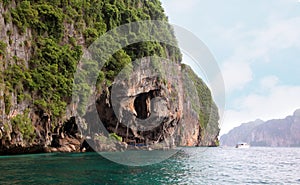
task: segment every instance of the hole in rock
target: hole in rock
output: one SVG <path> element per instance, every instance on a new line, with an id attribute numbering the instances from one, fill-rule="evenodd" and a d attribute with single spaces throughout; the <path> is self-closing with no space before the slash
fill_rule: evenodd
<path id="1" fill-rule="evenodd" d="M 137 118 L 141 119 L 145 119 L 149 118 L 151 114 L 151 110 L 153 109 L 153 105 L 151 105 L 151 99 L 155 98 L 156 97 L 160 96 L 160 90 L 151 90 L 151 91 L 143 93 L 137 95 L 134 101 L 134 108 L 137 114 Z"/>
<path id="2" fill-rule="evenodd" d="M 150 93 L 142 93 L 138 95 L 137 96 L 134 101 L 134 107 L 137 114 L 137 118 L 141 119 L 145 119 L 149 117 L 150 115 L 150 103 L 151 97 Z"/>

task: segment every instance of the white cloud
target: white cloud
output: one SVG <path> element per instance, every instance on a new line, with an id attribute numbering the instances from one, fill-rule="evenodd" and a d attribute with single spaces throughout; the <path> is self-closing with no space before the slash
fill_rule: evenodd
<path id="1" fill-rule="evenodd" d="M 276 73 L 281 70 L 276 67 L 274 56 L 283 56 L 279 53 L 287 49 L 292 49 L 294 60 L 298 60 L 299 56 L 295 50 L 300 50 L 300 14 L 292 12 L 298 4 L 290 3 L 298 0 L 277 0 L 271 3 L 263 1 L 258 1 L 246 3 L 237 3 L 237 7 L 241 10 L 232 13 L 233 3 L 227 2 L 216 11 L 212 11 L 215 4 L 211 1 L 207 1 L 203 2 L 195 0 L 162 0 L 170 17 L 172 14 L 174 23 L 183 25 L 195 32 L 203 40 L 216 56 L 216 58 L 220 63 L 225 83 L 226 92 L 231 99 L 227 103 L 229 108 L 225 111 L 224 122 L 220 133 L 224 133 L 244 122 L 252 121 L 258 118 L 266 120 L 276 118 L 283 118 L 288 115 L 292 114 L 295 109 L 300 108 L 300 86 L 283 85 L 279 77 L 267 75 L 274 74 L 280 75 L 287 72 Z M 266 65 L 273 66 L 269 69 L 266 69 Z M 291 81 L 295 84 L 293 76 L 291 76 Z M 290 77 L 285 75 L 284 80 Z M 259 79 L 264 74 L 265 78 Z M 288 61 L 282 61 L 289 65 Z M 275 68 L 278 71 L 270 71 Z M 252 88 L 255 83 L 257 87 Z M 294 16 L 298 14 L 298 18 Z"/>
<path id="2" fill-rule="evenodd" d="M 271 59 L 274 52 L 279 52 L 283 49 L 292 48 L 300 48 L 300 36 L 299 32 L 300 28 L 300 17 L 287 20 L 280 20 L 270 23 L 268 27 L 263 29 L 253 30 L 249 32 L 243 32 L 244 36 L 240 36 L 240 43 L 236 42 L 236 48 L 233 55 L 228 58 L 223 64 L 222 69 L 228 94 L 229 93 L 235 90 L 240 90 L 253 80 L 252 75 L 256 72 L 251 69 L 252 64 L 258 65 L 260 64 L 256 61 L 273 62 Z M 282 118 L 293 113 L 293 111 L 300 107 L 300 86 L 279 85 L 279 79 L 275 76 L 268 76 L 260 80 L 259 85 L 254 93 L 250 93 L 244 97 L 235 99 L 234 109 L 226 110 L 222 125 L 221 134 L 227 133 L 231 129 L 245 122 L 252 121 L 259 118 L 260 119 L 266 120 L 278 118 Z M 246 37 L 253 38 L 250 42 Z M 264 94 L 258 92 L 264 92 Z"/>
<path id="3" fill-rule="evenodd" d="M 227 93 L 229 93 L 237 89 L 242 89 L 246 84 L 252 80 L 252 76 L 253 76 L 251 68 L 249 63 L 241 62 L 235 61 L 237 62 L 233 62 L 229 61 L 231 62 L 227 62 L 222 65 L 222 73 L 224 78 L 225 84 L 225 88 Z"/>
<path id="4" fill-rule="evenodd" d="M 260 81 L 260 85 L 262 89 L 270 90 L 271 89 L 277 85 L 279 81 L 279 78 L 277 76 L 271 75 L 273 76 L 268 76 L 264 78 Z"/>
<path id="5" fill-rule="evenodd" d="M 275 50 L 283 49 L 291 47 L 300 47 L 300 36 L 299 32 L 300 28 L 300 17 L 295 17 L 285 20 L 280 20 L 276 19 L 274 20 L 270 20 L 271 23 L 270 23 L 269 27 L 263 30 L 254 31 L 253 34 L 256 38 L 253 42 L 252 47 L 255 49 L 251 51 L 253 52 L 251 53 L 255 53 L 257 56 L 268 55 L 270 51 Z"/>
<path id="6" fill-rule="evenodd" d="M 223 33 L 222 39 L 224 39 L 224 43 L 228 43 L 228 47 L 233 47 L 233 54 L 229 57 L 223 61 L 222 67 L 222 71 L 224 76 L 226 87 L 227 94 L 235 90 L 240 90 L 253 80 L 252 76 L 253 72 L 250 66 L 254 63 L 258 61 L 271 62 L 271 57 L 274 52 L 279 52 L 283 49 L 294 47 L 300 48 L 300 36 L 299 32 L 300 28 L 300 16 L 295 18 L 291 18 L 287 20 L 269 20 L 271 21 L 266 28 L 247 31 L 242 31 L 243 27 L 240 23 L 232 29 L 227 31 L 223 29 L 221 32 Z"/>

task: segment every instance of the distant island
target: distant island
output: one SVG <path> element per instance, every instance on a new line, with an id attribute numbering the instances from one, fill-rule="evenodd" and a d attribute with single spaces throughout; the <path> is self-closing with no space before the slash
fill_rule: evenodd
<path id="1" fill-rule="evenodd" d="M 253 146 L 279 147 L 300 147 L 300 108 L 294 112 L 294 114 L 283 119 L 276 119 L 264 121 L 258 119 L 252 122 L 245 123 L 233 129 L 227 134 L 222 135 L 220 139 L 221 145 L 226 146 L 235 146 L 239 142 L 246 142 Z"/>

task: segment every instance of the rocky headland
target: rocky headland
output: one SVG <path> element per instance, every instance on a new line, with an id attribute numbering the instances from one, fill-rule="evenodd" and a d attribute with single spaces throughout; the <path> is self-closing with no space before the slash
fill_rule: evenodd
<path id="1" fill-rule="evenodd" d="M 74 0 L 64 1 L 29 0 L 25 1 L 17 0 L 7 1 L 1 0 L 0 5 L 0 141 L 0 154 L 12 154 L 46 152 L 74 152 L 87 151 L 95 149 L 112 151 L 138 145 L 143 146 L 153 145 L 153 149 L 177 146 L 217 146 L 219 130 L 218 118 L 218 110 L 212 98 L 210 91 L 203 81 L 194 73 L 190 67 L 181 63 L 182 57 L 178 48 L 157 42 L 145 42 L 133 44 L 116 52 L 98 74 L 96 88 L 91 89 L 88 84 L 81 83 L 81 91 L 94 92 L 96 109 L 87 106 L 83 108 L 79 106 L 79 102 L 72 101 L 74 75 L 77 67 L 81 65 L 81 57 L 95 40 L 109 30 L 126 23 L 144 20 L 155 20 L 168 21 L 160 1 L 140 1 L 136 0 L 124 1 L 78 1 Z M 94 118 L 88 115 L 95 110 L 107 132 L 103 133 L 100 129 L 88 127 L 84 132 L 81 128 L 82 124 Z M 116 80 L 124 67 L 142 57 L 138 66 L 132 65 L 130 79 L 126 83 Z M 164 65 L 164 62 L 156 64 L 146 58 L 155 55 L 172 61 L 172 65 Z M 162 69 L 160 76 L 173 69 L 173 72 L 160 78 L 153 76 L 151 69 Z M 160 123 L 156 125 L 147 125 L 147 129 L 139 128 L 139 121 L 145 120 L 149 123 Z M 174 33 L 168 30 L 163 33 L 158 33 L 168 38 L 175 39 Z M 84 112 L 84 120 L 78 120 L 75 116 Z M 197 94 L 190 94 L 189 85 L 194 88 Z M 188 78 L 191 84 L 183 83 L 184 78 Z M 114 91 L 114 87 L 117 87 L 123 91 Z M 80 101 L 85 101 L 83 93 Z M 130 36 L 136 37 L 133 31 Z"/>

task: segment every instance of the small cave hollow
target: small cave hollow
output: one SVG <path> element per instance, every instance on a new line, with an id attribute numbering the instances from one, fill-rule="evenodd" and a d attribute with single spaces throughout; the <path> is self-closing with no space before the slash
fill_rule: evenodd
<path id="1" fill-rule="evenodd" d="M 150 117 L 151 110 L 150 109 L 151 95 L 148 93 L 142 93 L 138 95 L 137 95 L 134 101 L 134 108 L 137 114 L 136 117 L 140 119 L 148 119 L 146 118 Z"/>
<path id="2" fill-rule="evenodd" d="M 152 90 L 150 91 L 145 93 L 141 93 L 137 95 L 134 101 L 134 108 L 137 114 L 136 117 L 140 119 L 146 119 L 150 117 L 151 113 L 152 106 L 151 103 L 151 99 L 155 98 L 155 97 L 159 96 L 159 90 Z"/>
<path id="3" fill-rule="evenodd" d="M 75 117 L 72 117 L 64 123 L 63 127 L 63 131 L 67 134 L 72 136 L 76 136 L 76 134 L 78 131 L 78 127 L 76 123 Z"/>
<path id="4" fill-rule="evenodd" d="M 135 132 L 130 128 L 125 125 L 127 124 L 122 124 L 118 125 L 118 127 L 116 130 L 116 124 L 108 124 L 114 122 L 112 121 L 111 121 L 106 124 L 105 123 L 107 122 L 104 122 L 106 129 L 111 133 L 115 133 L 119 136 L 122 137 L 123 142 L 125 142 L 129 145 L 134 146 L 146 146 L 158 140 L 161 132 L 162 132 L 162 127 L 160 124 L 159 129 L 155 128 L 151 130 L 144 132 L 141 131 Z M 136 118 L 142 119 L 144 120 L 150 117 L 151 116 L 151 112 L 153 113 L 154 108 L 155 104 L 151 104 L 151 100 L 154 98 L 161 96 L 161 91 L 160 89 L 156 89 L 154 90 L 149 90 L 151 91 L 141 93 L 134 96 L 130 103 L 131 113 L 135 114 Z"/>

